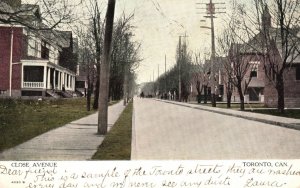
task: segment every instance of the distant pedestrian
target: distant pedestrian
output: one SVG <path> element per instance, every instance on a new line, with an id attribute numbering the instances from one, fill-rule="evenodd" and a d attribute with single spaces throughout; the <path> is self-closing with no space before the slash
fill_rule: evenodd
<path id="1" fill-rule="evenodd" d="M 144 98 L 144 92 L 141 92 L 140 97 L 143 98 Z"/>

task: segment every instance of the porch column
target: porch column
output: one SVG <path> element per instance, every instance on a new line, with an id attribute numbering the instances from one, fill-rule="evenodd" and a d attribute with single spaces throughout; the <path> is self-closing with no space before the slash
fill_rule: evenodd
<path id="1" fill-rule="evenodd" d="M 68 75 L 68 88 L 71 88 L 71 83 L 70 85 L 71 81 L 70 83 L 71 78 L 69 74 Z"/>
<path id="2" fill-rule="evenodd" d="M 66 88 L 65 87 L 65 74 L 66 73 L 62 72 L 62 87 Z"/>
<path id="3" fill-rule="evenodd" d="M 72 75 L 70 75 L 70 88 L 72 91 Z"/>
<path id="4" fill-rule="evenodd" d="M 71 90 L 73 90 L 73 76 L 71 74 Z"/>
<path id="5" fill-rule="evenodd" d="M 50 77 L 51 71 L 51 70 L 52 69 L 48 68 L 47 81 L 47 89 L 50 89 L 50 81 L 51 75 Z"/>
<path id="6" fill-rule="evenodd" d="M 61 90 L 61 74 L 58 70 L 58 90 Z"/>
<path id="7" fill-rule="evenodd" d="M 54 68 L 54 71 L 53 75 L 54 73 L 53 82 L 54 80 L 53 84 L 53 88 L 55 91 L 56 87 L 56 70 Z"/>
<path id="8" fill-rule="evenodd" d="M 46 86 L 47 82 L 47 66 L 44 66 L 44 70 L 43 79 L 43 89 L 46 89 L 47 87 L 46 88 L 47 84 Z"/>
<path id="9" fill-rule="evenodd" d="M 73 91 L 75 91 L 75 88 L 76 78 L 77 77 L 73 76 Z"/>
<path id="10" fill-rule="evenodd" d="M 64 80 L 65 88 L 67 88 L 67 73 L 65 73 L 64 76 Z"/>
<path id="11" fill-rule="evenodd" d="M 24 86 L 24 66 L 22 63 L 21 67 L 22 71 L 21 69 L 21 88 L 25 87 Z"/>
<path id="12" fill-rule="evenodd" d="M 61 72 L 61 90 L 63 88 L 64 84 L 64 74 L 65 73 Z"/>

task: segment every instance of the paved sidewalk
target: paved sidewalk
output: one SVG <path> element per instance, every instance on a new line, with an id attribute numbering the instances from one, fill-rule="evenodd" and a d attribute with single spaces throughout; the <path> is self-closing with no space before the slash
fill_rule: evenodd
<path id="1" fill-rule="evenodd" d="M 0 160 L 89 160 L 97 150 L 98 146 L 101 144 L 105 137 L 97 134 L 97 130 L 98 112 L 75 121 L 36 137 L 26 142 L 15 147 L 0 153 Z M 123 100 L 118 103 L 108 107 L 108 130 L 110 130 L 124 109 Z"/>
<path id="2" fill-rule="evenodd" d="M 288 118 L 263 114 L 242 111 L 229 109 L 221 108 L 217 108 L 196 104 L 186 103 L 173 101 L 165 100 L 160 100 L 164 102 L 192 108 L 197 109 L 205 110 L 206 111 L 218 113 L 220 114 L 243 118 L 245 119 L 257 121 L 261 122 L 275 125 L 294 129 L 299 130 L 300 130 L 300 119 Z M 155 100 L 159 100 L 161 99 L 157 99 Z"/>

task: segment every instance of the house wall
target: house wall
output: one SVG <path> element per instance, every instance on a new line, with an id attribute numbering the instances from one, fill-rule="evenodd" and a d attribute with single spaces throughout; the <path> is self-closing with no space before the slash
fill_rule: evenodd
<path id="1" fill-rule="evenodd" d="M 12 86 L 13 94 L 19 96 L 20 92 L 21 84 L 21 64 L 16 64 L 20 62 L 22 54 L 22 45 L 23 39 L 22 30 L 24 30 L 20 27 L 14 27 L 14 28 L 2 26 L 0 28 L 0 90 L 2 91 L 6 91 L 6 94 L 8 94 L 9 86 L 9 78 L 10 58 L 11 30 L 12 28 L 14 33 L 13 44 L 13 58 L 12 60 L 14 64 L 13 63 Z"/>

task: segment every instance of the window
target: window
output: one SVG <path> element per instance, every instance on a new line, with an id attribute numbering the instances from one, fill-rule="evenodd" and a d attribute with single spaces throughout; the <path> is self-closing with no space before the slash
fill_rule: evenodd
<path id="1" fill-rule="evenodd" d="M 44 67 L 42 66 L 24 66 L 24 72 L 23 76 L 24 82 L 43 82 Z"/>
<path id="2" fill-rule="evenodd" d="M 45 59 L 49 59 L 49 49 L 47 44 L 44 40 L 42 43 L 41 50 L 41 58 Z"/>
<path id="3" fill-rule="evenodd" d="M 38 45 L 37 38 L 33 35 L 28 35 L 28 56 L 38 57 Z"/>
<path id="4" fill-rule="evenodd" d="M 219 95 L 224 95 L 224 85 L 219 85 Z"/>
<path id="5" fill-rule="evenodd" d="M 260 63 L 261 62 L 255 61 L 251 62 L 250 61 L 251 66 L 250 77 L 253 78 L 255 77 L 255 79 L 258 75 L 258 67 Z"/>
<path id="6" fill-rule="evenodd" d="M 300 80 L 300 66 L 297 66 L 296 69 L 296 80 Z"/>
<path id="7" fill-rule="evenodd" d="M 250 77 L 257 77 L 257 71 L 256 70 L 252 70 L 250 73 Z"/>

